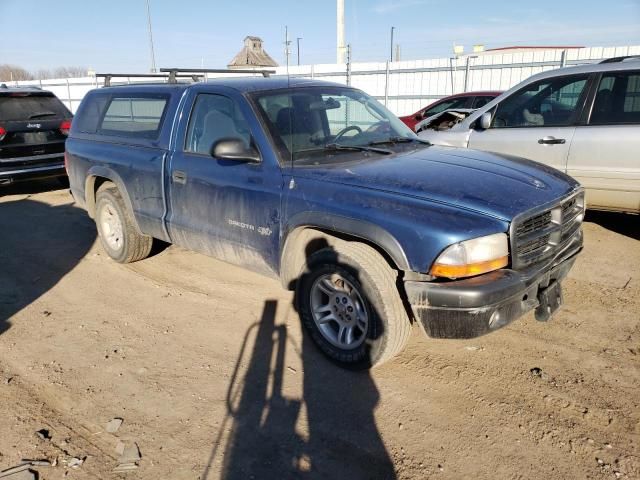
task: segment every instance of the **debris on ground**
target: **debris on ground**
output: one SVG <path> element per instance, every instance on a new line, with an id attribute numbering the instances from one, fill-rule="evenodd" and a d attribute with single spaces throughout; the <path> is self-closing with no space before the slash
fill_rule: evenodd
<path id="1" fill-rule="evenodd" d="M 87 457 L 80 458 L 76 457 L 72 457 L 66 460 L 66 464 L 68 468 L 73 468 L 77 469 L 78 468 L 85 462 Z"/>
<path id="2" fill-rule="evenodd" d="M 124 472 L 137 469 L 139 465 L 139 461 L 141 460 L 141 454 L 138 446 L 135 442 L 131 444 L 127 445 L 120 440 L 116 446 L 116 451 L 119 455 L 117 466 L 113 470 L 113 472 Z"/>
<path id="3" fill-rule="evenodd" d="M 31 467 L 48 467 L 53 465 L 47 460 L 31 460 L 23 459 L 21 464 L 2 471 L 0 471 L 0 478 L 11 480 L 38 480 L 38 473 Z"/>
<path id="4" fill-rule="evenodd" d="M 35 432 L 36 436 L 42 440 L 49 440 L 51 439 L 51 435 L 48 429 L 44 429 L 44 428 Z"/>
<path id="5" fill-rule="evenodd" d="M 484 350 L 484 347 L 480 346 L 467 346 L 466 345 L 465 350 L 472 351 L 480 351 Z"/>
<path id="6" fill-rule="evenodd" d="M 119 429 L 123 422 L 123 418 L 116 417 L 111 420 L 107 423 L 105 428 L 106 432 L 110 433 L 114 433 Z"/>
<path id="7" fill-rule="evenodd" d="M 37 472 L 30 470 L 28 465 L 21 467 L 16 467 L 4 472 L 0 472 L 0 478 L 8 480 L 37 480 L 38 478 Z M 18 470 L 14 469 L 16 468 L 21 468 Z"/>
<path id="8" fill-rule="evenodd" d="M 549 375 L 540 368 L 539 367 L 535 367 L 530 369 L 530 372 L 532 376 L 541 378 L 543 380 L 549 380 Z"/>

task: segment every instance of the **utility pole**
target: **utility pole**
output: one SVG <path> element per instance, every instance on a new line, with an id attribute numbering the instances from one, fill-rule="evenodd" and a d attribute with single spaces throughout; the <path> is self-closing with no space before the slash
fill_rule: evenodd
<path id="1" fill-rule="evenodd" d="M 345 30 L 344 7 L 344 0 L 337 0 L 337 62 L 335 63 L 341 64 L 345 63 Z"/>
<path id="2" fill-rule="evenodd" d="M 300 63 L 300 41 L 302 38 L 303 37 L 298 37 L 296 38 L 297 44 L 297 64 L 299 67 Z"/>
<path id="3" fill-rule="evenodd" d="M 287 72 L 289 66 L 290 48 L 289 48 L 291 41 L 289 40 L 288 33 L 288 26 L 285 26 L 285 43 L 284 41 L 285 47 L 285 52 L 286 60 Z"/>
<path id="4" fill-rule="evenodd" d="M 351 55 L 351 45 L 347 44 L 346 48 L 347 58 L 346 56 L 347 78 L 347 85 L 350 86 L 351 84 L 351 64 L 352 60 Z M 347 102 L 347 109 L 348 107 L 348 103 L 350 102 Z"/>
<path id="5" fill-rule="evenodd" d="M 392 26 L 391 28 L 390 41 L 390 61 L 393 62 L 393 57 L 394 57 L 393 53 L 394 37 L 394 33 L 395 27 Z"/>
<path id="6" fill-rule="evenodd" d="M 152 30 L 150 12 L 150 0 L 146 0 L 148 30 L 150 46 L 151 62 L 151 73 L 156 73 L 156 68 L 154 48 Z"/>

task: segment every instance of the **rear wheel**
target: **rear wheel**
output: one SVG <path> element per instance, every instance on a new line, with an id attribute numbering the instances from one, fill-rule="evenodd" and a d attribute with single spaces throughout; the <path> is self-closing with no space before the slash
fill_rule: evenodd
<path id="1" fill-rule="evenodd" d="M 340 242 L 336 248 L 328 247 L 313 253 L 307 260 L 307 265 L 297 284 L 297 295 L 298 309 L 304 326 L 317 346 L 330 358 L 341 366 L 356 369 L 370 368 L 381 364 L 397 355 L 405 346 L 411 332 L 411 325 L 396 285 L 397 274 L 373 248 L 357 242 Z"/>
<path id="2" fill-rule="evenodd" d="M 146 258 L 150 253 L 154 238 L 139 233 L 134 223 L 133 215 L 126 206 L 118 189 L 112 183 L 101 185 L 96 195 L 96 210 L 95 219 L 101 243 L 106 253 L 114 260 L 120 263 L 131 263 Z"/>

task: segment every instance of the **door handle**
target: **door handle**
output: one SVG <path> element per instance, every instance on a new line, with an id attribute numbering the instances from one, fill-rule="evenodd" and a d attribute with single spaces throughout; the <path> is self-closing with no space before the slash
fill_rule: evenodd
<path id="1" fill-rule="evenodd" d="M 174 183 L 185 184 L 186 184 L 187 178 L 187 174 L 183 171 L 178 170 L 174 170 L 172 173 L 172 179 Z"/>
<path id="2" fill-rule="evenodd" d="M 547 136 L 538 140 L 539 145 L 540 144 L 552 144 L 550 145 L 557 144 L 563 144 L 567 141 L 566 140 L 562 138 L 556 138 L 552 136 Z"/>

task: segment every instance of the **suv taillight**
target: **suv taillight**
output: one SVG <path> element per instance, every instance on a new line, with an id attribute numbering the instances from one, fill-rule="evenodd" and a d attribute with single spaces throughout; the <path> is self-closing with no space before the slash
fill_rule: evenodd
<path id="1" fill-rule="evenodd" d="M 59 127 L 60 131 L 63 135 L 68 136 L 70 128 L 71 128 L 71 121 L 69 120 L 63 120 Z"/>
<path id="2" fill-rule="evenodd" d="M 6 129 L 0 126 L 0 141 L 2 141 L 6 135 Z"/>

